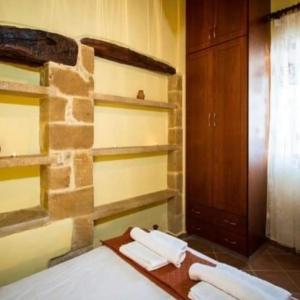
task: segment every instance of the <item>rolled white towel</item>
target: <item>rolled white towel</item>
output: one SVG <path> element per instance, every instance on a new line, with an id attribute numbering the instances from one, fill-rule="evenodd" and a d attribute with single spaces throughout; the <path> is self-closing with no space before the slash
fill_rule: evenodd
<path id="1" fill-rule="evenodd" d="M 266 293 L 259 289 L 254 285 L 244 280 L 233 275 L 228 271 L 222 270 L 224 269 L 209 266 L 197 263 L 195 263 L 190 267 L 189 271 L 189 275 L 192 280 L 201 280 L 206 282 L 212 285 L 230 295 L 238 299 L 245 300 L 279 300 Z"/>
<path id="2" fill-rule="evenodd" d="M 203 281 L 192 287 L 188 295 L 189 299 L 194 300 L 204 300 L 202 299 L 209 300 L 236 300 L 236 299 L 210 284 L 207 283 Z"/>
<path id="3" fill-rule="evenodd" d="M 228 265 L 222 263 L 218 263 L 217 268 L 230 272 L 232 276 L 235 276 L 244 280 L 250 283 L 258 289 L 262 290 L 265 293 L 270 295 L 275 298 L 273 299 L 284 300 L 288 300 L 292 296 L 290 292 L 282 288 L 272 284 L 271 283 L 254 276 L 251 275 L 245 272 L 238 270 L 238 269 Z"/>
<path id="4" fill-rule="evenodd" d="M 155 238 L 148 233 L 143 230 L 139 228 L 135 227 L 131 230 L 130 234 L 131 238 L 153 251 L 159 255 L 165 258 L 171 263 L 177 267 L 180 268 L 181 264 L 185 258 L 186 254 L 185 251 L 183 252 L 180 250 L 173 247 L 167 242 L 161 239 Z"/>
<path id="5" fill-rule="evenodd" d="M 135 241 L 121 246 L 119 250 L 119 251 L 127 257 L 131 259 L 144 268 L 149 271 L 153 271 L 154 270 L 162 267 L 168 264 L 168 260 L 160 256 L 146 247 L 139 243 Z"/>
<path id="6" fill-rule="evenodd" d="M 158 230 L 152 230 L 149 234 L 155 238 L 160 239 L 166 242 L 172 247 L 184 252 L 187 250 L 188 246 L 187 242 L 163 232 Z"/>

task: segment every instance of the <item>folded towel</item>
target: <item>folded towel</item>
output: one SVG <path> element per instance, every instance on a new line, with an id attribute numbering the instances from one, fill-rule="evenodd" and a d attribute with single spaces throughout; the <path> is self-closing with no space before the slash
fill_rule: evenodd
<path id="1" fill-rule="evenodd" d="M 192 287 L 188 295 L 189 299 L 194 300 L 204 300 L 202 299 L 209 300 L 234 300 L 236 299 L 217 288 L 212 285 L 205 282 L 200 282 Z"/>
<path id="2" fill-rule="evenodd" d="M 164 240 L 160 238 L 154 238 L 151 234 L 140 229 L 140 228 L 135 227 L 131 230 L 130 234 L 131 238 L 153 251 L 159 255 L 165 258 L 171 263 L 175 265 L 178 269 L 185 258 L 186 255 L 184 250 L 183 252 L 180 248 L 172 247 L 172 245 Z"/>
<path id="3" fill-rule="evenodd" d="M 245 272 L 238 270 L 238 269 L 222 263 L 218 263 L 216 268 L 222 269 L 231 273 L 231 275 L 239 278 L 245 280 L 245 281 L 250 283 L 258 289 L 262 290 L 265 293 L 270 295 L 276 299 L 281 300 L 285 300 L 290 299 L 291 295 L 291 293 L 284 289 L 274 285 L 269 282 L 266 281 L 251 275 Z"/>
<path id="4" fill-rule="evenodd" d="M 160 256 L 146 247 L 139 243 L 135 241 L 121 246 L 119 250 L 122 254 L 134 261 L 138 264 L 146 269 L 146 270 L 151 271 L 162 267 L 168 264 L 168 260 Z"/>
<path id="5" fill-rule="evenodd" d="M 259 289 L 254 285 L 249 282 L 231 274 L 231 272 L 220 268 L 208 266 L 197 263 L 191 266 L 189 270 L 189 275 L 192 280 L 201 280 L 206 282 L 212 285 L 230 295 L 238 299 L 247 300 L 279 300 Z"/>
<path id="6" fill-rule="evenodd" d="M 158 230 L 152 230 L 149 234 L 155 238 L 160 239 L 166 242 L 172 247 L 184 252 L 187 250 L 188 246 L 187 242 L 184 241 L 175 237 Z"/>

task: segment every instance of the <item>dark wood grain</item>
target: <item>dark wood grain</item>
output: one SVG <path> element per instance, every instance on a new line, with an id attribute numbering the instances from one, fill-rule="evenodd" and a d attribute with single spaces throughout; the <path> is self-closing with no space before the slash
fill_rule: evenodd
<path id="1" fill-rule="evenodd" d="M 218 88 L 213 88 L 214 94 L 214 139 L 212 151 L 214 152 L 214 163 L 213 178 L 214 184 L 213 203 L 213 207 L 243 216 L 247 215 L 247 188 L 246 184 L 247 176 L 247 113 L 246 109 L 247 103 L 247 43 L 246 38 L 238 38 L 213 48 L 214 64 L 214 86 Z"/>
<path id="2" fill-rule="evenodd" d="M 231 39 L 245 35 L 247 32 L 247 0 L 215 0 L 215 16 L 213 34 L 213 43 L 216 44 L 231 40 Z"/>
<path id="3" fill-rule="evenodd" d="M 212 0 L 210 4 L 205 0 L 189 0 L 187 4 L 187 109 L 187 184 L 187 196 L 186 215 L 187 231 L 217 242 L 229 248 L 246 255 L 251 255 L 261 244 L 265 238 L 266 212 L 268 129 L 269 111 L 269 82 L 270 70 L 269 66 L 270 30 L 266 17 L 270 11 L 270 0 Z M 213 115 L 211 121 L 212 129 L 207 122 L 210 111 Z"/>
<path id="4" fill-rule="evenodd" d="M 249 140 L 248 161 L 249 166 L 248 185 L 248 212 L 249 234 L 249 251 L 252 252 L 264 242 L 265 238 L 266 214 L 267 184 L 267 164 L 268 146 L 269 124 L 269 109 L 270 87 L 270 66 L 269 62 L 270 52 L 270 23 L 265 21 L 265 17 L 270 11 L 270 1 L 251 0 L 249 4 L 249 79 L 248 85 L 249 101 L 248 115 L 249 123 Z"/>
<path id="5" fill-rule="evenodd" d="M 247 0 L 189 0 L 187 3 L 187 52 L 190 53 L 216 45 L 234 38 L 246 35 L 247 31 Z"/>
<path id="6" fill-rule="evenodd" d="M 176 74 L 176 69 L 171 66 L 167 64 L 145 55 L 139 53 L 128 48 L 104 41 L 96 39 L 86 38 L 81 39 L 81 43 L 94 48 L 96 56 L 113 61 L 120 63 L 129 65 L 145 69 L 161 73 L 172 74 L 170 75 Z"/>
<path id="7" fill-rule="evenodd" d="M 187 63 L 188 68 L 187 77 L 187 154 L 187 205 L 192 209 L 198 204 L 210 206 L 212 202 L 212 167 L 213 159 L 211 150 L 213 147 L 213 120 L 208 118 L 212 116 L 213 108 L 212 91 L 211 87 L 213 82 L 212 73 L 212 51 L 203 51 L 189 56 Z"/>
<path id="8" fill-rule="evenodd" d="M 9 26 L 0 26 L 0 60 L 8 61 L 31 66 L 40 66 L 49 61 L 70 65 L 74 66 L 77 62 L 78 46 L 75 40 L 58 34 L 40 30 L 36 30 L 24 28 L 20 28 Z"/>
<path id="9" fill-rule="evenodd" d="M 213 33 L 212 31 L 214 22 L 213 0 L 188 0 L 187 3 L 187 48 L 187 52 L 193 52 L 197 50 L 205 48 L 211 45 L 212 41 Z"/>

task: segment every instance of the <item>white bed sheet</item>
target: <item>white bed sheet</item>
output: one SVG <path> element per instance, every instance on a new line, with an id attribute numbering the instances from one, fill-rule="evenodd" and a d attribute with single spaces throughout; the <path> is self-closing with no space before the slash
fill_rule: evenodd
<path id="1" fill-rule="evenodd" d="M 171 296 L 137 271 L 107 247 L 102 246 L 73 259 L 8 285 L 0 288 L 0 300 L 7 300 L 97 300 L 103 299 L 108 300 L 149 300 L 158 300 L 173 299 Z M 192 253 L 215 263 L 215 261 L 196 251 L 191 250 Z"/>

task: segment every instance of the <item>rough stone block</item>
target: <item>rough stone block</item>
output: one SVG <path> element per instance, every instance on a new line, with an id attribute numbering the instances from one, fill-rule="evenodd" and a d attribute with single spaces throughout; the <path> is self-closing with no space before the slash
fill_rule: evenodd
<path id="1" fill-rule="evenodd" d="M 50 98 L 41 100 L 40 111 L 40 117 L 43 122 L 47 122 L 64 121 L 65 119 L 65 113 L 67 102 L 67 100 L 63 98 L 59 97 L 50 97 Z"/>
<path id="2" fill-rule="evenodd" d="M 181 127 L 182 125 L 182 110 L 180 109 L 175 109 L 169 113 L 169 125 L 168 123 L 169 128 L 177 127 Z"/>
<path id="3" fill-rule="evenodd" d="M 93 211 L 93 199 L 94 195 L 92 187 L 87 188 L 78 190 L 59 193 L 47 193 L 46 206 L 48 209 L 49 214 L 52 219 L 60 219 L 77 216 L 91 214 Z"/>
<path id="4" fill-rule="evenodd" d="M 81 61 L 84 68 L 91 74 L 94 72 L 94 49 L 85 45 L 81 45 Z"/>
<path id="5" fill-rule="evenodd" d="M 168 201 L 168 227 L 169 231 L 175 234 L 181 233 L 183 230 L 183 203 L 182 196 L 183 195 L 179 194 L 177 196 L 173 198 Z"/>
<path id="6" fill-rule="evenodd" d="M 70 182 L 71 168 L 69 167 L 47 167 L 45 171 L 47 189 L 54 190 L 61 189 L 69 187 Z"/>
<path id="7" fill-rule="evenodd" d="M 169 76 L 168 79 L 168 88 L 169 92 L 171 90 L 182 90 L 182 76 L 177 74 L 175 75 Z"/>
<path id="8" fill-rule="evenodd" d="M 177 150 L 177 151 L 170 152 L 168 156 L 168 171 L 171 172 L 177 172 L 182 171 L 183 167 L 183 161 L 182 152 L 181 150 Z"/>
<path id="9" fill-rule="evenodd" d="M 183 132 L 182 128 L 176 128 L 172 129 L 173 128 L 169 129 L 169 144 L 182 145 L 183 141 Z"/>
<path id="10" fill-rule="evenodd" d="M 92 123 L 94 120 L 94 108 L 93 101 L 89 99 L 85 99 L 75 98 L 73 101 L 73 115 L 75 119 L 79 121 Z"/>
<path id="11" fill-rule="evenodd" d="M 57 88 L 63 93 L 69 95 L 88 96 L 91 88 L 93 88 L 93 83 L 92 79 L 86 81 L 85 79 L 81 77 L 79 73 L 69 68 L 64 69 L 60 68 L 54 67 L 50 65 L 49 67 L 48 80 L 48 84 Z"/>
<path id="12" fill-rule="evenodd" d="M 73 226 L 72 243 L 71 250 L 74 250 L 90 246 L 93 244 L 93 232 L 94 226 L 92 218 L 89 216 L 84 216 L 82 217 L 78 217 L 73 220 Z"/>
<path id="13" fill-rule="evenodd" d="M 170 218 L 168 218 L 168 229 L 172 234 L 177 235 L 182 233 L 184 229 L 183 220 L 183 215 L 181 214 L 177 214 L 179 215 L 174 215 Z"/>
<path id="14" fill-rule="evenodd" d="M 90 152 L 83 152 L 79 153 L 76 153 L 74 159 L 74 167 L 75 183 L 76 187 L 88 186 L 93 184 L 93 158 Z"/>
<path id="15" fill-rule="evenodd" d="M 50 149 L 55 150 L 79 149 L 87 149 L 91 148 L 93 144 L 94 134 L 94 129 L 92 125 L 76 125 L 50 124 L 46 127 L 48 127 L 48 145 Z"/>
<path id="16" fill-rule="evenodd" d="M 182 191 L 183 185 L 183 177 L 182 172 L 169 172 L 168 175 L 167 179 L 168 183 L 168 188 L 174 190 Z"/>
<path id="17" fill-rule="evenodd" d="M 180 194 L 179 192 L 176 196 L 168 201 L 168 216 L 171 217 L 173 216 L 171 215 L 177 215 L 182 213 L 183 209 L 183 200 L 181 192 Z"/>
<path id="18" fill-rule="evenodd" d="M 179 110 L 180 109 L 182 108 L 182 92 L 180 91 L 169 91 L 168 94 L 168 102 L 172 104 L 175 104 Z"/>

